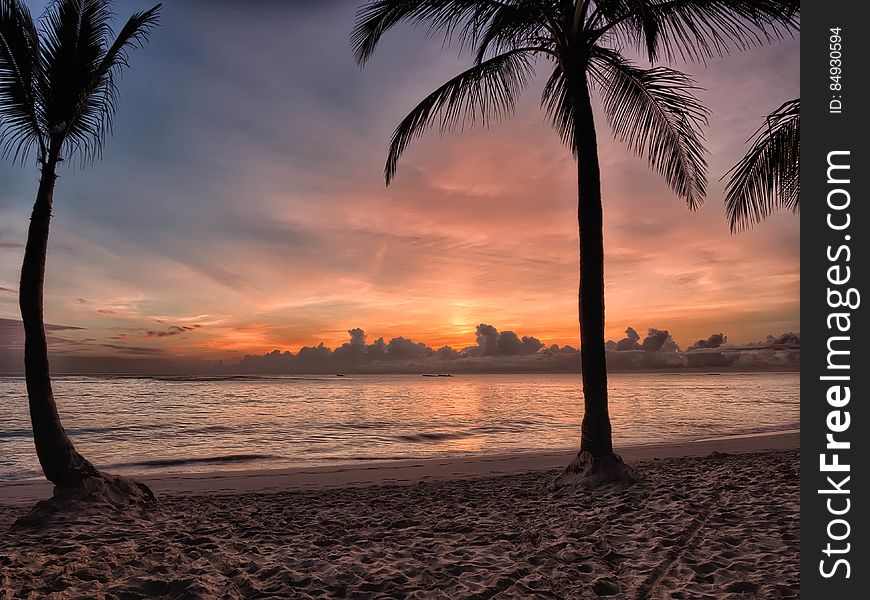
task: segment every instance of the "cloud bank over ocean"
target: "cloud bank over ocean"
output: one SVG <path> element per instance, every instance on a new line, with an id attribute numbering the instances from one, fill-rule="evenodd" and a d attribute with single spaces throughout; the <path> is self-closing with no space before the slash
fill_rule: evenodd
<path id="1" fill-rule="evenodd" d="M 46 326 L 51 352 L 52 368 L 59 374 L 290 374 L 375 373 L 579 373 L 581 353 L 572 345 L 545 344 L 535 336 L 519 334 L 511 330 L 499 330 L 491 324 L 479 323 L 468 346 L 456 348 L 449 346 L 433 347 L 403 336 L 373 339 L 360 327 L 347 330 L 347 342 L 332 348 L 323 343 L 301 347 L 298 352 L 277 350 L 261 355 L 247 355 L 237 361 L 216 361 L 197 356 L 179 357 L 154 348 L 119 346 L 88 338 L 73 341 L 67 334 L 88 332 L 77 327 L 50 324 Z M 634 327 L 627 327 L 623 339 L 607 341 L 608 370 L 612 372 L 656 370 L 790 371 L 800 369 L 800 334 L 789 332 L 752 343 L 730 345 L 724 333 L 715 333 L 682 349 L 673 339 L 667 329 L 650 327 L 643 336 Z M 0 318 L 0 373 L 19 374 L 23 372 L 23 333 L 20 321 Z M 171 326 L 158 332 L 149 331 L 144 335 L 164 338 L 179 336 L 192 327 Z M 81 348 L 86 348 L 89 354 L 81 355 Z"/>
<path id="2" fill-rule="evenodd" d="M 381 337 L 367 344 L 368 337 L 362 328 L 349 329 L 350 340 L 333 350 L 323 344 L 303 347 L 296 353 L 276 350 L 265 355 L 247 356 L 237 363 L 219 363 L 213 371 L 228 374 L 372 373 L 511 373 L 534 372 L 579 372 L 580 352 L 572 346 L 546 345 L 533 336 L 521 336 L 511 330 L 500 331 L 493 325 L 482 323 L 476 329 L 474 345 L 459 349 L 446 346 L 436 349 L 404 337 L 397 337 L 387 341 Z M 728 345 L 725 334 L 716 333 L 681 350 L 667 330 L 650 327 L 643 338 L 633 327 L 627 327 L 625 339 L 607 342 L 608 367 L 611 372 L 684 369 L 744 371 L 797 370 L 800 364 L 800 334 L 789 332 L 750 344 Z"/>

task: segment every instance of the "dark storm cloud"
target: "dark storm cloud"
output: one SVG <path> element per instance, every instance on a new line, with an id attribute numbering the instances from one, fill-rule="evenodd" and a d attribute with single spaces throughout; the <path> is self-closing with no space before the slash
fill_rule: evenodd
<path id="1" fill-rule="evenodd" d="M 478 346 L 468 349 L 468 353 L 478 356 L 514 356 L 535 354 L 545 346 L 539 339 L 529 336 L 520 337 L 515 332 L 507 330 L 500 332 L 492 325 L 482 323 L 477 326 L 475 335 Z"/>
<path id="2" fill-rule="evenodd" d="M 445 345 L 437 350 L 435 354 L 439 359 L 446 360 L 450 360 L 458 358 L 461 356 L 461 353 L 457 350 Z"/>
<path id="3" fill-rule="evenodd" d="M 646 352 L 675 352 L 680 350 L 672 338 L 668 330 L 661 330 L 654 328 L 649 328 L 647 336 L 641 345 L 641 349 Z"/>
<path id="4" fill-rule="evenodd" d="M 500 355 L 527 355 L 534 354 L 544 347 L 544 344 L 534 337 L 524 336 L 520 339 L 513 331 L 503 331 L 499 336 L 497 348 Z"/>
<path id="5" fill-rule="evenodd" d="M 800 362 L 800 333 L 787 332 L 778 336 L 769 335 L 765 340 L 746 344 L 728 345 L 726 335 L 720 333 L 711 335 L 707 340 L 698 340 L 684 355 L 687 367 L 697 369 L 711 369 L 756 370 L 762 369 L 775 370 L 779 369 L 788 370 L 799 368 Z"/>
<path id="6" fill-rule="evenodd" d="M 476 339 L 480 354 L 485 355 L 492 355 L 497 353 L 498 348 L 499 332 L 494 326 L 482 323 L 476 327 Z"/>
<path id="7" fill-rule="evenodd" d="M 433 361 L 448 361 L 452 363 L 471 358 L 487 360 L 536 355 L 544 345 L 536 338 L 528 336 L 520 337 L 509 331 L 499 333 L 495 327 L 485 324 L 479 324 L 476 336 L 478 344 L 462 351 L 445 346 L 436 350 L 423 343 L 401 336 L 395 337 L 387 341 L 380 337 L 370 344 L 366 344 L 367 336 L 362 328 L 355 328 L 348 331 L 350 341 L 333 350 L 321 343 L 317 346 L 301 348 L 298 353 L 274 351 L 263 356 L 246 356 L 239 364 L 221 367 L 225 371 L 240 372 L 295 373 L 308 372 L 323 373 L 349 371 L 415 370 L 420 371 L 439 370 L 433 367 Z"/>
<path id="8" fill-rule="evenodd" d="M 626 337 L 616 342 L 608 340 L 605 347 L 609 350 L 618 351 L 627 351 L 640 349 L 640 336 L 635 329 L 631 327 L 627 327 L 625 331 Z"/>
<path id="9" fill-rule="evenodd" d="M 792 346 L 793 347 L 800 347 L 800 333 L 788 332 L 776 337 L 772 336 L 768 336 L 767 343 L 773 347 L 777 347 L 781 346 L 786 347 Z"/>
<path id="10" fill-rule="evenodd" d="M 382 337 L 366 345 L 367 336 L 360 327 L 349 330 L 350 341 L 333 350 L 323 344 L 301 348 L 298 353 L 276 351 L 260 356 L 247 356 L 235 365 L 220 364 L 215 369 L 222 373 L 263 374 L 278 373 L 427 373 L 448 371 L 457 373 L 546 372 L 580 372 L 580 353 L 574 347 L 553 345 L 546 347 L 535 337 L 518 335 L 511 331 L 500 332 L 492 325 L 481 323 L 474 334 L 477 344 L 460 350 L 445 346 L 435 350 L 426 345 L 401 336 L 392 338 L 388 343 Z M 679 350 L 666 329 L 651 328 L 642 345 L 634 328 L 629 328 L 627 340 L 635 346 L 631 350 L 617 350 L 615 341 L 607 354 L 608 368 L 612 372 L 660 370 L 702 369 L 761 370 L 774 369 L 793 370 L 799 367 L 800 348 L 793 345 L 795 334 L 786 334 L 751 345 L 733 348 L 722 345 L 685 352 Z"/>
<path id="11" fill-rule="evenodd" d="M 647 335 L 641 343 L 641 337 L 634 328 L 630 326 L 626 328 L 626 337 L 616 342 L 612 340 L 608 340 L 605 345 L 606 350 L 613 352 L 629 352 L 634 351 L 655 352 L 678 352 L 679 348 L 671 336 L 669 331 L 656 328 L 649 328 Z"/>
<path id="12" fill-rule="evenodd" d="M 700 339 L 688 347 L 688 351 L 705 348 L 717 348 L 728 342 L 727 341 L 727 337 L 722 333 L 714 333 L 706 339 Z"/>
<path id="13" fill-rule="evenodd" d="M 403 337 L 397 337 L 390 340 L 387 345 L 386 358 L 392 360 L 415 359 L 430 356 L 436 352 L 421 342 L 417 343 Z"/>
<path id="14" fill-rule="evenodd" d="M 786 332 L 778 336 L 768 335 L 765 340 L 740 344 L 733 344 L 723 343 L 718 349 L 725 351 L 758 350 L 795 350 L 800 348 L 800 333 L 792 332 Z M 709 350 L 704 348 L 695 348 L 692 352 L 703 352 Z"/>
<path id="15" fill-rule="evenodd" d="M 361 328 L 355 328 L 348 331 L 351 337 L 350 346 L 365 346 L 366 338 L 367 337 L 365 333 Z"/>
<path id="16" fill-rule="evenodd" d="M 566 345 L 561 347 L 557 344 L 553 344 L 541 352 L 552 355 L 558 354 L 575 353 L 579 351 L 572 346 Z"/>

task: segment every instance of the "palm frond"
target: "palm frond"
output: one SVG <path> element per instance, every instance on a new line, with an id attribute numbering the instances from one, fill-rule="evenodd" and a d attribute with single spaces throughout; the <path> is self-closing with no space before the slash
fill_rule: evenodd
<path id="1" fill-rule="evenodd" d="M 651 61 L 657 53 L 660 31 L 660 26 L 655 14 L 650 8 L 650 0 L 605 0 L 597 3 L 595 9 L 589 18 L 587 28 L 593 31 L 600 30 L 599 35 L 606 33 L 615 40 L 617 48 L 627 45 L 633 46 L 641 53 L 646 52 Z"/>
<path id="2" fill-rule="evenodd" d="M 515 0 L 514 4 L 504 4 L 494 10 L 478 33 L 476 42 L 476 62 L 481 63 L 488 55 L 501 53 L 517 47 L 530 46 L 542 47 L 542 51 L 555 52 L 554 41 L 559 32 L 553 29 L 552 21 L 542 9 L 540 0 Z"/>
<path id="3" fill-rule="evenodd" d="M 613 33 L 632 42 L 636 49 L 646 53 L 652 62 L 663 56 L 669 63 L 677 59 L 692 62 L 701 62 L 726 55 L 733 51 L 741 51 L 792 35 L 799 29 L 799 8 L 793 0 L 612 0 L 598 4 L 610 7 L 607 23 L 601 28 L 601 32 Z"/>
<path id="4" fill-rule="evenodd" d="M 571 148 L 573 155 L 577 155 L 576 139 L 574 134 L 575 128 L 575 108 L 572 96 L 568 92 L 567 81 L 561 66 L 557 64 L 545 85 L 542 93 L 541 104 L 551 123 L 563 143 Z"/>
<path id="5" fill-rule="evenodd" d="M 691 77 L 681 72 L 665 67 L 646 69 L 634 65 L 616 53 L 595 47 L 590 65 L 590 74 L 594 83 L 598 84 L 606 116 L 617 139 L 626 143 L 637 155 L 646 157 L 651 167 L 661 174 L 676 194 L 684 198 L 691 209 L 695 209 L 702 203 L 706 193 L 707 167 L 702 129 L 707 123 L 708 112 L 692 92 L 697 89 Z"/>
<path id="6" fill-rule="evenodd" d="M 106 53 L 100 67 L 100 72 L 107 72 L 112 71 L 119 72 L 122 67 L 128 67 L 129 50 L 136 48 L 143 48 L 154 28 L 158 27 L 160 10 L 163 4 L 157 4 L 149 10 L 132 14 Z"/>
<path id="7" fill-rule="evenodd" d="M 528 85 L 533 73 L 530 52 L 523 49 L 516 49 L 491 58 L 473 66 L 450 80 L 433 92 L 418 104 L 399 125 L 392 136 L 385 172 L 386 183 L 390 184 L 395 175 L 399 158 L 411 142 L 430 128 L 434 123 L 438 122 L 442 133 L 453 130 L 459 126 L 472 125 L 479 121 L 483 125 L 512 113 L 519 93 Z"/>
<path id="8" fill-rule="evenodd" d="M 61 140 L 65 157 L 77 157 L 87 163 L 100 155 L 106 134 L 110 129 L 117 102 L 116 76 L 127 63 L 127 53 L 130 48 L 142 45 L 157 22 L 160 5 L 132 16 L 113 43 L 109 43 L 113 35 L 110 23 L 112 16 L 109 0 L 55 0 L 42 18 L 42 34 L 45 41 L 43 55 L 45 82 L 43 86 L 43 108 L 46 125 L 53 140 Z"/>
<path id="9" fill-rule="evenodd" d="M 739 163 L 727 173 L 730 177 L 726 187 L 726 212 L 732 232 L 736 233 L 749 228 L 771 214 L 774 210 L 785 208 L 795 213 L 799 212 L 800 190 L 800 100 L 796 99 L 785 103 L 767 117 L 766 124 L 754 134 L 752 147 Z"/>
<path id="10" fill-rule="evenodd" d="M 44 117 L 52 142 L 63 144 L 63 154 L 67 157 L 79 155 L 83 158 L 90 158 L 99 146 L 102 133 L 99 101 L 88 92 L 98 76 L 98 70 L 106 49 L 106 41 L 111 33 L 109 23 L 112 15 L 107 0 L 54 0 L 41 19 L 41 31 L 44 45 L 42 54 L 45 76 L 42 94 Z"/>
<path id="11" fill-rule="evenodd" d="M 351 45 L 358 63 L 363 64 L 371 57 L 382 37 L 387 31 L 403 21 L 415 25 L 426 24 L 429 34 L 441 33 L 448 44 L 456 37 L 463 46 L 469 45 L 477 39 L 484 26 L 504 4 L 498 0 L 371 0 L 357 11 L 356 21 L 350 37 Z"/>
<path id="12" fill-rule="evenodd" d="M 33 19 L 25 4 L 19 0 L 0 0 L 0 156 L 9 157 L 16 161 L 25 161 L 35 145 L 42 156 L 44 150 L 43 132 L 37 111 L 38 99 L 38 83 L 41 77 L 39 57 L 39 38 Z"/>
<path id="13" fill-rule="evenodd" d="M 93 99 L 94 119 L 84 125 L 95 125 L 99 113 L 101 120 L 96 130 L 96 136 L 91 138 L 99 142 L 94 146 L 99 150 L 102 146 L 102 141 L 107 133 L 111 133 L 114 115 L 117 109 L 118 93 L 117 80 L 123 69 L 129 66 L 129 50 L 144 47 L 152 31 L 158 25 L 161 3 L 148 10 L 132 14 L 105 54 L 97 70 L 97 76 L 94 80 L 88 95 Z"/>

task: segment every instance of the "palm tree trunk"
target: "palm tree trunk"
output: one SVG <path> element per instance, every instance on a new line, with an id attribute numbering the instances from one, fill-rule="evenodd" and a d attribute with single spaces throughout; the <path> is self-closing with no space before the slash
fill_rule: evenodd
<path id="1" fill-rule="evenodd" d="M 37 455 L 46 478 L 59 487 L 75 487 L 86 477 L 97 475 L 96 469 L 76 451 L 61 423 L 53 395 L 49 371 L 48 352 L 43 313 L 43 295 L 45 268 L 53 195 L 56 179 L 55 169 L 57 162 L 56 152 L 43 164 L 38 192 L 31 219 L 20 281 L 19 302 L 25 333 L 25 371 L 30 413 Z"/>
<path id="2" fill-rule="evenodd" d="M 608 409 L 607 378 L 604 331 L 605 310 L 604 305 L 604 273 L 603 218 L 599 159 L 593 111 L 584 68 L 579 68 L 566 75 L 573 105 L 574 131 L 578 170 L 578 216 L 580 261 L 579 284 L 579 308 L 581 365 L 584 405 L 580 450 L 577 456 L 549 487 L 554 490 L 575 483 L 588 487 L 613 484 L 629 485 L 636 481 L 631 471 L 613 451 L 611 426 Z"/>
<path id="3" fill-rule="evenodd" d="M 580 350 L 585 412 L 582 424 L 581 453 L 589 452 L 595 459 L 613 454 L 611 423 L 609 418 L 604 329 L 605 320 L 603 222 L 600 169 L 593 111 L 585 77 L 574 79 L 575 128 L 578 174 L 578 214 L 580 258 L 579 295 Z"/>

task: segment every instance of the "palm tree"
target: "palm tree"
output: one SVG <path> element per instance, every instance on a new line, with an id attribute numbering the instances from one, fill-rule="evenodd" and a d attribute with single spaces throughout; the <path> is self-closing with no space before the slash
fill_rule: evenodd
<path id="1" fill-rule="evenodd" d="M 428 26 L 428 33 L 444 35 L 446 45 L 453 42 L 474 52 L 474 64 L 430 94 L 400 123 L 392 137 L 385 172 L 387 184 L 395 177 L 398 160 L 411 141 L 436 124 L 442 133 L 475 122 L 485 125 L 513 113 L 518 94 L 532 81 L 537 62 L 549 63 L 551 70 L 543 91 L 542 104 L 563 142 L 570 147 L 577 161 L 579 194 L 578 211 L 580 258 L 579 312 L 584 408 L 580 453 L 567 470 L 589 484 L 624 479 L 629 475 L 614 451 L 608 409 L 604 330 L 604 262 L 601 181 L 592 95 L 596 91 L 615 137 L 643 157 L 694 210 L 705 198 L 707 169 L 701 129 L 706 123 L 706 111 L 695 96 L 692 78 L 665 66 L 640 67 L 620 51 L 626 46 L 646 56 L 653 65 L 659 59 L 701 61 L 768 42 L 797 27 L 792 0 L 370 0 L 359 9 L 351 40 L 358 63 L 364 64 L 372 55 L 385 32 L 403 21 Z"/>
<path id="2" fill-rule="evenodd" d="M 107 0 L 54 0 L 36 25 L 23 0 L 0 0 L 0 148 L 3 156 L 23 164 L 35 152 L 41 174 L 35 204 L 32 212 L 20 281 L 19 300 L 25 335 L 25 371 L 30 413 L 37 455 L 46 478 L 61 489 L 78 487 L 85 479 L 99 475 L 95 467 L 77 452 L 61 423 L 52 391 L 43 313 L 43 290 L 49 228 L 58 164 L 63 161 L 79 160 L 84 166 L 99 157 L 106 134 L 110 131 L 118 98 L 117 79 L 122 69 L 128 65 L 128 50 L 144 45 L 157 22 L 160 6 L 132 15 L 113 41 L 111 2 Z"/>
<path id="3" fill-rule="evenodd" d="M 800 184 L 800 98 L 785 102 L 767 117 L 765 125 L 755 132 L 752 139 L 753 143 L 747 154 L 726 175 L 730 175 L 726 188 L 725 207 L 732 233 L 744 230 L 766 218 L 775 210 L 785 208 L 795 213 L 799 212 Z"/>

